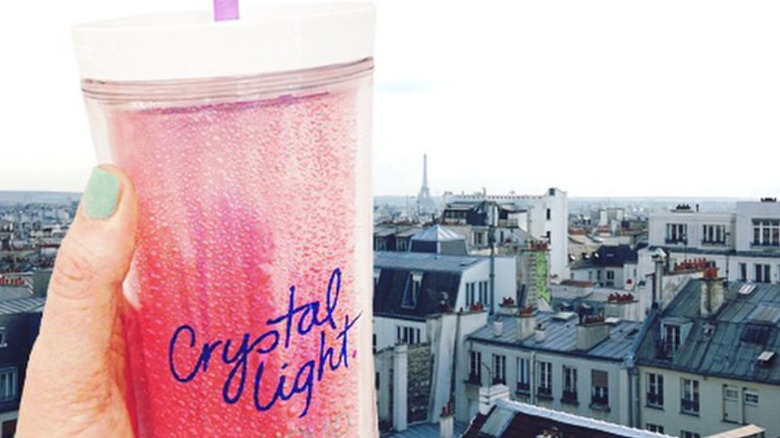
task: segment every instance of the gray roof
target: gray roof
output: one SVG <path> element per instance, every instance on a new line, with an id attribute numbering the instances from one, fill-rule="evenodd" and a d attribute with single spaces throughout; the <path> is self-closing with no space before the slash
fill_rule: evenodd
<path id="1" fill-rule="evenodd" d="M 397 432 L 395 431 L 381 434 L 382 438 L 439 438 L 439 423 L 423 423 L 409 426 L 405 431 Z M 459 436 L 467 429 L 467 424 L 456 422 L 454 425 L 454 436 Z"/>
<path id="2" fill-rule="evenodd" d="M 430 253 L 400 252 L 392 252 L 374 251 L 374 267 L 379 268 L 400 269 L 420 271 L 459 272 L 465 271 L 480 263 L 487 262 L 489 258 L 483 257 L 459 256 Z"/>
<path id="3" fill-rule="evenodd" d="M 0 315 L 8 315 L 21 313 L 42 312 L 45 304 L 45 297 L 29 297 L 27 298 L 22 298 L 4 301 L 0 302 Z"/>
<path id="4" fill-rule="evenodd" d="M 0 286 L 0 301 L 16 300 L 15 299 L 31 297 L 32 293 L 31 287 L 27 286 L 23 287 L 14 287 Z"/>
<path id="5" fill-rule="evenodd" d="M 503 335 L 499 337 L 494 337 L 492 321 L 469 336 L 470 340 L 526 350 L 544 351 L 606 360 L 621 361 L 632 351 L 632 347 L 641 328 L 641 323 L 622 320 L 616 324 L 610 326 L 610 337 L 586 351 L 576 350 L 577 326 L 578 319 L 562 320 L 554 318 L 555 312 L 544 312 L 536 311 L 536 321 L 546 328 L 545 338 L 544 342 L 536 342 L 533 335 L 522 341 L 516 341 L 516 317 L 503 317 Z"/>
<path id="6" fill-rule="evenodd" d="M 465 240 L 465 237 L 454 231 L 440 225 L 435 225 L 419 232 L 412 237 L 412 240 L 417 241 L 434 241 L 439 242 L 444 241 Z"/>
<path id="7" fill-rule="evenodd" d="M 690 280 L 663 311 L 652 315 L 649 321 L 648 333 L 642 340 L 637 353 L 637 362 L 641 365 L 665 368 L 705 375 L 710 375 L 741 380 L 780 384 L 780 364 L 777 360 L 768 367 L 758 366 L 757 358 L 764 351 L 780 352 L 780 284 L 756 284 L 752 292 L 746 295 L 737 293 L 746 283 L 729 282 L 724 289 L 724 303 L 714 316 L 704 317 L 700 315 L 700 294 L 703 280 Z M 672 321 L 691 322 L 689 334 L 672 358 L 659 354 L 662 321 Z"/>

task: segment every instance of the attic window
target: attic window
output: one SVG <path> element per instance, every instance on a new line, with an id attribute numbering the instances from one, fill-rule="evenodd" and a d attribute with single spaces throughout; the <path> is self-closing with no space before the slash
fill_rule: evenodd
<path id="1" fill-rule="evenodd" d="M 748 295 L 752 293 L 755 290 L 756 286 L 754 285 L 749 284 L 745 284 L 739 289 L 738 294 L 743 295 Z"/>
<path id="2" fill-rule="evenodd" d="M 422 273 L 411 273 L 408 279 L 404 292 L 403 299 L 401 305 L 403 308 L 416 309 L 421 289 Z"/>
<path id="3" fill-rule="evenodd" d="M 769 337 L 771 328 L 770 326 L 754 324 L 747 324 L 743 330 L 740 340 L 744 342 L 761 345 L 765 344 Z"/>
<path id="4" fill-rule="evenodd" d="M 764 351 L 757 357 L 758 365 L 762 367 L 770 367 L 776 355 L 775 351 Z"/>

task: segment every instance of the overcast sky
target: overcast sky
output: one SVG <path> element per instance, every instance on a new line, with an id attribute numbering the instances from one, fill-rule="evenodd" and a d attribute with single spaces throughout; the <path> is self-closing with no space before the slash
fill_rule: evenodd
<path id="1" fill-rule="evenodd" d="M 780 187 L 780 1 L 484 1 L 380 0 L 377 32 L 374 125 L 374 193 L 386 195 L 416 194 L 421 184 L 423 152 L 429 155 L 429 183 L 433 193 L 487 190 L 494 193 L 540 194 L 548 187 L 556 186 L 575 196 L 717 196 L 742 197 L 777 196 Z M 0 90 L 3 112 L 0 128 L 0 190 L 49 190 L 82 191 L 94 159 L 68 28 L 74 23 L 131 14 L 211 8 L 210 0 L 46 0 L 7 2 L 0 31 L 3 62 L 0 68 Z M 242 7 L 263 3 L 258 0 L 242 0 Z"/>

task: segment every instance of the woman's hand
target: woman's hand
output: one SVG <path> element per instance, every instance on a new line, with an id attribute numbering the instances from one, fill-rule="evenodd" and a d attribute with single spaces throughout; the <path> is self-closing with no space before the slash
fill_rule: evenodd
<path id="1" fill-rule="evenodd" d="M 133 433 L 125 399 L 125 352 L 119 310 L 126 303 L 121 290 L 133 254 L 136 223 L 136 196 L 131 182 L 121 169 L 104 165 L 94 169 L 75 218 L 59 250 L 50 283 L 39 335 L 32 351 L 28 366 L 20 410 L 17 437 L 132 437 Z"/>

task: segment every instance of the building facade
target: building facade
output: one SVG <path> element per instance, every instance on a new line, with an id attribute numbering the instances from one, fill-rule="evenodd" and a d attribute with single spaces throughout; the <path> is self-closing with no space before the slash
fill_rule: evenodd
<path id="1" fill-rule="evenodd" d="M 717 213 L 701 212 L 687 205 L 681 205 L 669 212 L 654 213 L 649 216 L 649 246 L 664 249 L 668 254 L 671 265 L 682 263 L 687 260 L 703 258 L 714 263 L 729 281 L 736 281 L 762 283 L 780 283 L 780 204 L 773 198 L 760 201 L 737 202 L 735 213 Z M 640 275 L 652 273 L 652 266 L 640 263 Z"/>
<path id="2" fill-rule="evenodd" d="M 513 400 L 620 424 L 631 424 L 629 368 L 626 362 L 642 326 L 638 322 L 582 316 L 572 312 L 534 312 L 524 308 L 520 313 L 494 320 L 466 338 L 466 343 L 461 352 L 455 411 L 457 420 L 463 421 L 473 417 L 478 410 L 481 389 L 495 384 L 508 385 Z"/>
<path id="3" fill-rule="evenodd" d="M 509 229 L 516 223 L 519 228 L 530 234 L 533 238 L 542 240 L 548 243 L 550 248 L 549 261 L 549 274 L 552 279 L 569 279 L 568 270 L 568 204 L 566 192 L 556 188 L 550 188 L 545 194 L 538 196 L 516 195 L 489 195 L 485 193 L 463 194 L 444 193 L 445 210 L 457 206 L 465 209 L 487 201 L 495 203 L 506 212 L 506 222 L 496 221 L 495 225 L 500 228 L 505 224 Z"/>
<path id="4" fill-rule="evenodd" d="M 772 284 L 755 284 L 723 281 L 714 269 L 704 272 L 704 278 L 689 280 L 670 303 L 649 317 L 645 334 L 637 351 L 640 393 L 639 408 L 642 427 L 654 429 L 662 427 L 665 433 L 682 436 L 704 436 L 723 432 L 744 424 L 754 424 L 765 429 L 768 437 L 780 436 L 780 416 L 776 415 L 780 402 L 780 368 L 775 357 L 780 345 L 780 286 Z"/>

